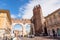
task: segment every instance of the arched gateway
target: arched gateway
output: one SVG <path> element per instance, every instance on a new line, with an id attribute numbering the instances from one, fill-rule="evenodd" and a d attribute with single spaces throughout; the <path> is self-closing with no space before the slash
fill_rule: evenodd
<path id="1" fill-rule="evenodd" d="M 31 28 L 35 27 L 33 26 L 30 19 L 12 19 L 12 30 L 13 28 L 12 33 L 14 33 L 14 31 L 18 30 L 20 35 L 22 35 L 23 36 L 28 34 L 34 30 L 31 31 Z"/>

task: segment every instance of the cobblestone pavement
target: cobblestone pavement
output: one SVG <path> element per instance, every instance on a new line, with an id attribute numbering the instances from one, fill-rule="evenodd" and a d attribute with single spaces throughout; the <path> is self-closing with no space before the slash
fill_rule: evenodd
<path id="1" fill-rule="evenodd" d="M 51 39 L 40 37 L 36 37 L 34 38 L 23 38 L 20 40 L 58 40 L 56 39 Z"/>
<path id="2" fill-rule="evenodd" d="M 49 39 L 49 38 L 44 38 L 44 37 L 34 37 L 34 38 L 27 38 L 27 37 L 22 37 L 20 38 L 21 40 L 58 40 L 58 39 Z M 2 40 L 1 38 L 0 40 Z M 59 40 L 60 40 L 60 39 Z"/>
<path id="3" fill-rule="evenodd" d="M 1 36 L 0 39 L 1 40 L 2 40 Z"/>

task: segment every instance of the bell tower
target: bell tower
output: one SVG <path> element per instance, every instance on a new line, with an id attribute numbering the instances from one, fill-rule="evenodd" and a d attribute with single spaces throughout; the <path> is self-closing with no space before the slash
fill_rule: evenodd
<path id="1" fill-rule="evenodd" d="M 42 16 L 43 18 L 42 13 L 41 7 L 42 6 L 38 5 L 34 7 L 33 12 L 33 22 L 35 30 L 35 35 L 38 36 L 42 33 Z"/>

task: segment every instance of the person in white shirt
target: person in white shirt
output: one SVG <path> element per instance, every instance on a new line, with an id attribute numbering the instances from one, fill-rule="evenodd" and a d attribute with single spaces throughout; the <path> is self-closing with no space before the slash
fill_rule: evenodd
<path id="1" fill-rule="evenodd" d="M 13 37 L 13 40 L 17 40 L 16 36 L 14 39 Z"/>
<path id="2" fill-rule="evenodd" d="M 18 37 L 14 37 L 16 38 L 13 38 L 13 40 L 22 40 Z"/>

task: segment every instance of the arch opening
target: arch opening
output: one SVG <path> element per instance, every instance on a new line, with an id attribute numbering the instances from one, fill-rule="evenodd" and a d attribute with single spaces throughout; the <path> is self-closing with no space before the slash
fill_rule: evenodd
<path id="1" fill-rule="evenodd" d="M 13 29 L 16 30 L 22 31 L 22 25 L 20 24 L 15 24 Z"/>
<path id="2" fill-rule="evenodd" d="M 20 24 L 15 24 L 13 28 L 13 34 L 16 34 L 17 36 L 16 32 L 18 32 L 18 36 L 22 36 L 23 34 L 22 30 L 23 32 L 23 28 L 21 27 L 24 27 Z"/>
<path id="3" fill-rule="evenodd" d="M 27 24 L 26 27 L 26 31 L 27 35 L 30 33 L 31 29 L 30 24 Z"/>

